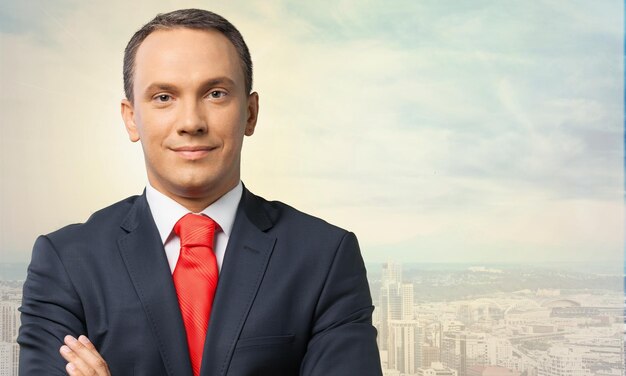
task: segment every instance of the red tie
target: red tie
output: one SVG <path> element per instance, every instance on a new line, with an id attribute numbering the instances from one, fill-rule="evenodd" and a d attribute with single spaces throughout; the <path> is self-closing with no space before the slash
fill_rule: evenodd
<path id="1" fill-rule="evenodd" d="M 213 249 L 214 234 L 218 225 L 209 217 L 189 213 L 181 218 L 174 227 L 174 231 L 180 238 L 181 247 L 179 257 L 173 274 L 173 278 L 186 331 L 189 350 L 194 376 L 198 376 L 200 371 L 204 344 L 214 296 L 218 281 L 218 270 L 216 258 Z"/>

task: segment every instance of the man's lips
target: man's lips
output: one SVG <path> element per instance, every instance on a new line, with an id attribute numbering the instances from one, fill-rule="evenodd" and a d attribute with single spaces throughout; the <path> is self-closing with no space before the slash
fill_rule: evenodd
<path id="1" fill-rule="evenodd" d="M 176 154 L 185 159 L 193 160 L 202 158 L 209 154 L 213 150 L 217 147 L 201 146 L 182 146 L 180 147 L 171 148 Z"/>

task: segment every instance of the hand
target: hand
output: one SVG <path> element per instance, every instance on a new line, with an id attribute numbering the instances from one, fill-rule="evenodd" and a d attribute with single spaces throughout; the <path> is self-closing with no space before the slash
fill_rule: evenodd
<path id="1" fill-rule="evenodd" d="M 64 338 L 65 345 L 61 346 L 60 351 L 63 358 L 69 362 L 66 366 L 66 370 L 70 376 L 111 376 L 108 367 L 105 361 L 100 355 L 93 344 L 89 340 L 86 336 L 82 335 L 77 339 L 69 335 Z"/>

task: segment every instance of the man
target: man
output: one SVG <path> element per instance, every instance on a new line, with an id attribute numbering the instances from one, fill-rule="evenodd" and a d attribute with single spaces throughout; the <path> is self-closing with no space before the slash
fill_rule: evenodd
<path id="1" fill-rule="evenodd" d="M 85 224 L 72 225 L 37 239 L 24 288 L 20 342 L 20 374 L 29 375 L 237 375 L 381 375 L 380 365 L 371 318 L 373 309 L 362 258 L 354 235 L 278 202 L 269 202 L 249 192 L 240 181 L 240 160 L 243 137 L 254 134 L 258 111 L 258 94 L 252 91 L 252 63 L 245 43 L 236 28 L 219 15 L 192 8 L 159 15 L 132 36 L 124 55 L 124 85 L 126 97 L 120 106 L 130 141 L 142 141 L 149 184 L 141 196 L 134 196 L 94 213 Z"/>

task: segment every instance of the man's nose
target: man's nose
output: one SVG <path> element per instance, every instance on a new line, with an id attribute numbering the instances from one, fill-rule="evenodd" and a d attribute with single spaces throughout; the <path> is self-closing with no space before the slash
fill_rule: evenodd
<path id="1" fill-rule="evenodd" d="M 201 104 L 196 101 L 188 101 L 183 105 L 182 114 L 177 130 L 180 135 L 184 134 L 197 135 L 206 133 L 208 129 L 206 118 Z"/>

